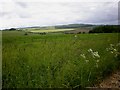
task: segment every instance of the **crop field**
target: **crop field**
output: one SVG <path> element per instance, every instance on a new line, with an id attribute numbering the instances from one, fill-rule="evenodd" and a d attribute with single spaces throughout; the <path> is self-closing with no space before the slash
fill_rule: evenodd
<path id="1" fill-rule="evenodd" d="M 70 31 L 75 29 L 54 29 L 52 30 L 30 30 L 30 32 L 35 32 L 33 33 L 38 32 L 47 32 L 45 33 L 52 32 L 57 32 L 66 31 Z"/>
<path id="2" fill-rule="evenodd" d="M 118 33 L 96 34 L 48 34 L 44 35 L 36 34 L 32 34 L 24 35 L 24 32 L 20 31 L 3 31 L 2 34 L 2 84 L 3 88 L 41 88 L 45 87 L 52 88 L 66 88 L 89 87 L 93 87 L 113 71 L 117 69 L 119 67 L 120 63 L 120 53 L 119 51 L 120 43 L 118 40 Z"/>

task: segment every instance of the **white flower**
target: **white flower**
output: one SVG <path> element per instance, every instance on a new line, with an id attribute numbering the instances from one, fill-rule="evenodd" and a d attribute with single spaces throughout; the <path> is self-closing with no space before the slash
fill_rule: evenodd
<path id="1" fill-rule="evenodd" d="M 120 54 L 119 52 L 115 52 L 115 56 L 113 57 L 118 57 Z"/>
<path id="2" fill-rule="evenodd" d="M 80 56 L 84 58 L 86 58 L 85 54 L 81 54 Z"/>
<path id="3" fill-rule="evenodd" d="M 77 36 L 78 35 L 73 36 L 76 38 Z"/>
<path id="4" fill-rule="evenodd" d="M 89 61 L 89 60 L 85 60 L 87 64 Z"/>
<path id="5" fill-rule="evenodd" d="M 93 52 L 94 56 L 100 58 L 100 54 L 99 56 L 98 52 L 94 52 L 94 54 Z"/>
<path id="6" fill-rule="evenodd" d="M 89 49 L 88 52 L 93 52 L 92 49 Z"/>
<path id="7" fill-rule="evenodd" d="M 117 51 L 115 48 L 114 51 Z"/>
<path id="8" fill-rule="evenodd" d="M 87 51 L 90 52 L 92 54 L 93 58 L 97 57 L 100 58 L 100 54 L 99 56 L 98 52 L 94 52 L 92 51 L 94 50 L 90 49 Z"/>
<path id="9" fill-rule="evenodd" d="M 115 45 L 111 44 L 109 45 L 112 47 Z"/>
<path id="10" fill-rule="evenodd" d="M 92 53 L 91 53 L 93 58 L 95 58 L 94 53 L 93 51 Z"/>
<path id="11" fill-rule="evenodd" d="M 113 53 L 113 51 L 110 52 Z"/>
<path id="12" fill-rule="evenodd" d="M 114 57 L 117 57 L 119 55 L 117 54 L 116 53 Z"/>
<path id="13" fill-rule="evenodd" d="M 106 48 L 106 51 L 109 51 L 109 48 Z"/>
<path id="14" fill-rule="evenodd" d="M 99 61 L 100 60 L 95 61 L 98 63 Z"/>
<path id="15" fill-rule="evenodd" d="M 120 46 L 120 42 L 116 44 L 116 46 Z"/>

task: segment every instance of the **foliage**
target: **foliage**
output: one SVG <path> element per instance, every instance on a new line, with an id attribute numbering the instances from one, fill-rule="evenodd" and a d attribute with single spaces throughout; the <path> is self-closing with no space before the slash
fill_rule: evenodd
<path id="1" fill-rule="evenodd" d="M 73 33 L 72 35 L 66 34 L 68 35 L 62 34 L 50 34 L 44 35 L 34 34 L 30 34 L 26 36 L 25 37 L 24 32 L 12 31 L 11 32 L 7 31 L 3 31 L 3 38 L 2 57 L 3 59 L 2 64 L 3 70 L 2 74 L 3 84 L 3 88 L 30 88 L 53 87 L 51 88 L 62 87 L 66 88 L 69 87 L 73 87 L 71 88 L 80 87 L 93 86 L 96 82 L 100 80 L 107 74 L 116 69 L 120 65 L 120 61 L 116 58 L 119 57 L 119 53 L 117 50 L 120 45 L 120 42 L 118 42 L 118 34 L 97 34 L 99 35 L 91 34 L 84 34 L 76 35 L 76 37 Z M 110 53 L 112 49 L 113 53 Z M 111 46 L 111 44 L 113 45 L 115 46 Z"/>
<path id="2" fill-rule="evenodd" d="M 101 25 L 103 26 L 98 26 L 94 28 L 92 29 L 94 30 L 90 30 L 89 33 L 116 33 L 120 32 L 120 27 L 117 25 Z"/>

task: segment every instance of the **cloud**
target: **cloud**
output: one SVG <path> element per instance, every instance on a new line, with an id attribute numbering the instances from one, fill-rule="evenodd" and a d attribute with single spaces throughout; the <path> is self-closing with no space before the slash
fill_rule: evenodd
<path id="1" fill-rule="evenodd" d="M 101 1 L 97 0 L 15 0 L 13 1 L 24 2 L 119 2 L 119 0 L 99 0 Z M 0 0 L 4 2 L 9 2 L 13 0 Z"/>
<path id="2" fill-rule="evenodd" d="M 118 3 L 116 2 L 23 2 L 19 0 L 15 1 L 11 0 L 13 1 L 7 2 L 2 2 L 2 9 L 0 12 L 0 18 L 2 22 L 0 22 L 0 28 L 20 27 L 29 26 L 34 26 L 52 25 L 61 24 L 78 23 L 85 23 L 102 24 L 117 24 L 118 18 Z"/>
<path id="3" fill-rule="evenodd" d="M 23 2 L 15 2 L 16 4 L 23 8 L 27 8 L 27 3 Z"/>

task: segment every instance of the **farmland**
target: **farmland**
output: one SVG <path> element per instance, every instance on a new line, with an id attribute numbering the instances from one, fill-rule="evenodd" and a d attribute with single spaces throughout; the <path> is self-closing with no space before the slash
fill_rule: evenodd
<path id="1" fill-rule="evenodd" d="M 39 32 L 37 33 L 42 32 L 47 32 L 45 33 L 52 32 L 57 32 L 66 31 L 70 31 L 75 29 L 55 29 L 53 30 L 32 30 L 29 32 Z"/>
<path id="2" fill-rule="evenodd" d="M 42 35 L 38 34 L 33 34 L 31 33 L 27 35 L 24 35 L 25 32 L 21 31 L 3 31 L 2 34 L 2 69 L 3 88 L 41 88 L 45 87 L 52 88 L 60 87 L 64 88 L 73 87 L 73 88 L 80 87 L 94 87 L 94 85 L 103 79 L 113 71 L 117 69 L 120 64 L 120 59 L 119 61 L 120 55 L 118 48 L 120 47 L 120 43 L 118 40 L 118 33 L 112 33 L 100 34 L 102 33 L 96 34 L 51 34 Z"/>

